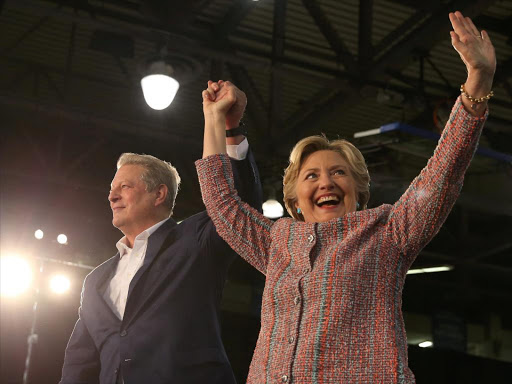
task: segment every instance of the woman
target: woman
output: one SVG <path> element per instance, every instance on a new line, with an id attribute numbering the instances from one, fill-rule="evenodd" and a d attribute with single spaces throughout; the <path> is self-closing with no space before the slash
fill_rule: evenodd
<path id="1" fill-rule="evenodd" d="M 492 96 L 491 87 L 496 64 L 494 50 L 486 31 L 479 32 L 470 20 L 458 12 L 448 15 L 454 29 L 451 33 L 452 43 L 466 65 L 468 72 L 467 79 L 432 158 L 397 203 L 365 210 L 369 195 L 369 178 L 362 154 L 346 141 L 328 142 L 320 137 L 310 137 L 299 142 L 293 150 L 284 177 L 284 201 L 292 218 L 283 218 L 274 223 L 241 201 L 234 190 L 229 161 L 225 154 L 224 117 L 236 98 L 229 83 L 211 83 L 203 93 L 203 105 L 205 117 L 205 139 L 203 159 L 196 162 L 204 201 L 220 235 L 244 258 L 266 276 L 261 315 L 261 329 L 248 376 L 248 383 L 414 383 L 414 375 L 408 367 L 406 336 L 401 310 L 402 290 L 407 271 L 420 251 L 438 231 L 453 206 L 462 185 L 463 177 L 475 150 L 487 113 L 487 99 Z"/>

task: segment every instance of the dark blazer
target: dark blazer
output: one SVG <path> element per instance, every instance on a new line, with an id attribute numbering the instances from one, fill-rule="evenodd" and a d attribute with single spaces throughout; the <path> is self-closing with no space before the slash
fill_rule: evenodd
<path id="1" fill-rule="evenodd" d="M 104 299 L 103 295 L 116 269 L 119 258 L 119 254 L 100 265 L 87 276 L 84 282 L 79 317 L 66 349 L 61 384 L 97 383 L 106 384 L 115 384 L 121 371 L 125 384 L 206 384 L 234 384 L 235 380 L 221 340 L 219 316 L 219 308 L 228 268 L 236 255 L 217 234 L 214 226 L 206 212 L 201 212 L 177 224 L 173 219 L 169 219 L 149 237 L 144 263 L 131 281 L 123 320 L 118 319 Z M 255 207 L 261 207 L 261 183 L 251 152 L 245 161 L 232 161 L 237 173 L 236 180 Z"/>

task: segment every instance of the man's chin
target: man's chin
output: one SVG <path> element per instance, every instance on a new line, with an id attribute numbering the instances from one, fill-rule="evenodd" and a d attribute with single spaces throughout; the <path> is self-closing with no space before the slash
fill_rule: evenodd
<path id="1" fill-rule="evenodd" d="M 120 228 L 122 225 L 122 221 L 119 219 L 114 217 L 112 220 L 112 224 L 115 228 L 120 229 Z"/>

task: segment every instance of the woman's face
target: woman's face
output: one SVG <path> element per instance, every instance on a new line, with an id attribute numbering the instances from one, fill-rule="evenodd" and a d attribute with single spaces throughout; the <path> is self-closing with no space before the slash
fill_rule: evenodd
<path id="1" fill-rule="evenodd" d="M 309 155 L 303 163 L 299 173 L 296 188 L 296 192 L 297 200 L 294 207 L 301 209 L 305 222 L 324 222 L 332 219 L 341 217 L 348 213 L 356 210 L 357 198 L 356 185 L 348 164 L 339 153 L 329 150 L 320 150 Z"/>

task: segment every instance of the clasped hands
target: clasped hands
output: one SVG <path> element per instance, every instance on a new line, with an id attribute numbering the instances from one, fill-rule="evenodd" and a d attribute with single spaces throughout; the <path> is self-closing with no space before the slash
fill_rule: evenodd
<path id="1" fill-rule="evenodd" d="M 216 120 L 221 119 L 225 119 L 226 130 L 240 126 L 239 125 L 247 104 L 247 99 L 245 93 L 236 87 L 235 85 L 228 81 L 219 80 L 218 82 L 208 81 L 208 87 L 202 92 L 203 102 L 203 110 L 205 119 L 211 119 Z"/>

